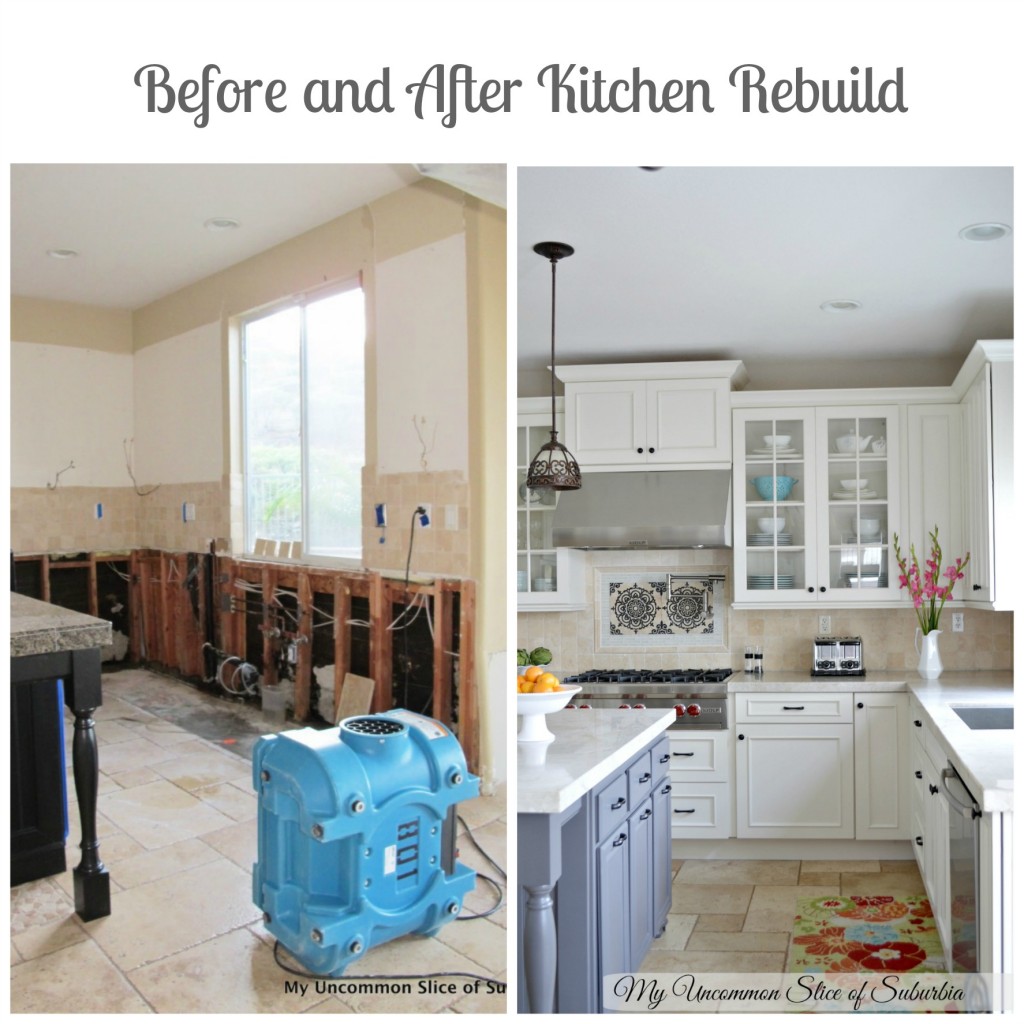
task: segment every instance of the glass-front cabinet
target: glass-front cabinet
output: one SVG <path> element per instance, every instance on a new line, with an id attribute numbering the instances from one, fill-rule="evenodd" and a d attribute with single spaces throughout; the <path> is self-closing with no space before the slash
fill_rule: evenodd
<path id="1" fill-rule="evenodd" d="M 898 528 L 898 410 L 894 407 L 791 409 L 741 409 L 734 412 L 735 535 L 734 540 L 735 600 L 739 603 L 866 603 L 899 599 L 898 578 L 893 566 L 892 535 Z"/>
<path id="2" fill-rule="evenodd" d="M 554 513 L 557 506 L 558 492 L 547 490 L 530 490 L 525 483 L 530 462 L 540 447 L 550 439 L 551 420 L 549 399 L 520 399 L 516 443 L 516 585 L 518 610 L 566 610 L 583 607 L 582 551 L 553 546 L 552 533 Z M 559 413 L 555 425 L 562 431 L 562 417 Z"/>

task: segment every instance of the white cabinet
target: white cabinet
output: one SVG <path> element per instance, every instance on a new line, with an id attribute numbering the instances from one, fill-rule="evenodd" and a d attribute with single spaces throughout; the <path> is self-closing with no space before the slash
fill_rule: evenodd
<path id="1" fill-rule="evenodd" d="M 823 692 L 736 693 L 737 835 L 741 837 L 806 838 L 904 839 L 911 835 L 911 817 L 907 733 L 907 694 Z"/>
<path id="2" fill-rule="evenodd" d="M 732 824 L 733 815 L 732 754 L 732 733 L 726 729 L 683 729 L 668 730 L 670 748 L 669 779 L 671 786 L 671 834 L 673 839 L 727 838 L 733 835 Z"/>
<path id="3" fill-rule="evenodd" d="M 892 533 L 900 529 L 899 409 L 897 405 L 805 408 L 736 409 L 733 417 L 735 599 L 737 604 L 874 604 L 899 600 L 899 586 L 892 550 Z"/>
<path id="4" fill-rule="evenodd" d="M 737 837 L 742 838 L 854 838 L 854 796 L 852 694 L 785 693 L 781 694 L 736 694 L 736 768 Z"/>
<path id="5" fill-rule="evenodd" d="M 554 611 L 579 609 L 584 606 L 583 551 L 554 547 L 552 541 L 552 524 L 559 493 L 554 491 L 528 491 L 524 485 L 530 462 L 541 446 L 549 440 L 551 424 L 550 399 L 520 399 L 516 441 L 517 446 L 516 511 L 517 549 L 517 593 L 519 611 Z M 562 423 L 558 415 L 555 426 L 561 431 Z"/>
<path id="6" fill-rule="evenodd" d="M 859 840 L 876 839 L 905 839 L 910 837 L 910 790 L 909 752 L 907 741 L 908 701 L 906 693 L 896 692 L 854 693 L 854 740 L 855 838 Z"/>
<path id="7" fill-rule="evenodd" d="M 730 390 L 746 378 L 741 362 L 697 362 L 693 363 L 638 364 L 558 367 L 557 374 L 565 383 L 565 442 L 583 469 L 617 471 L 707 466 L 728 467 L 731 451 Z"/>
<path id="8" fill-rule="evenodd" d="M 1011 348 L 1009 359 L 985 363 L 966 391 L 961 403 L 963 419 L 963 497 L 964 543 L 972 555 L 965 574 L 964 598 L 969 603 L 991 608 L 1006 609 L 1012 607 L 1010 568 L 1004 566 L 1001 573 L 999 541 L 1007 545 L 1013 533 L 1013 365 Z"/>
<path id="9" fill-rule="evenodd" d="M 931 733 L 919 708 L 912 705 L 910 713 L 912 723 L 910 727 L 910 767 L 912 775 L 912 842 L 919 867 L 933 911 L 933 915 L 947 958 L 951 945 L 951 919 L 949 865 L 949 807 L 942 794 L 941 770 L 946 765 L 938 741 Z"/>

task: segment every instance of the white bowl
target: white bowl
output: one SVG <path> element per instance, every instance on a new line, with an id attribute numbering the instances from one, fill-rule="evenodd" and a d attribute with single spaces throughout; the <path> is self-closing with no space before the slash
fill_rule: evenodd
<path id="1" fill-rule="evenodd" d="M 839 481 L 845 491 L 853 491 L 866 488 L 868 483 L 867 479 L 861 478 L 859 479 L 843 479 Z"/>
<path id="2" fill-rule="evenodd" d="M 540 741 L 550 740 L 554 736 L 546 726 L 545 715 L 562 710 L 572 697 L 581 691 L 581 686 L 561 686 L 557 691 L 542 693 L 517 693 L 516 712 L 523 720 L 517 739 L 521 742 Z"/>
<path id="3" fill-rule="evenodd" d="M 764 445 L 768 448 L 785 448 L 789 446 L 791 441 L 791 435 L 783 435 L 769 435 L 763 436 Z"/>
<path id="4" fill-rule="evenodd" d="M 762 533 L 769 534 L 775 534 L 783 530 L 785 526 L 785 519 L 782 517 L 764 517 L 756 519 L 758 528 Z"/>
<path id="5" fill-rule="evenodd" d="M 861 536 L 877 536 L 880 528 L 880 519 L 874 518 L 861 518 L 859 521 L 859 528 Z"/>

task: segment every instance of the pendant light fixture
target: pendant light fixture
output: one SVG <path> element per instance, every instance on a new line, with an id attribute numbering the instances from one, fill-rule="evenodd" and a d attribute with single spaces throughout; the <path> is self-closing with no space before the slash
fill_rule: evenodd
<path id="1" fill-rule="evenodd" d="M 581 488 L 580 469 L 575 459 L 565 446 L 558 442 L 555 415 L 555 321 L 556 267 L 559 260 L 574 253 L 573 246 L 560 242 L 540 242 L 533 247 L 534 251 L 550 261 L 552 278 L 551 327 L 551 411 L 552 415 L 550 441 L 542 446 L 530 464 L 525 485 L 531 489 L 572 490 Z"/>

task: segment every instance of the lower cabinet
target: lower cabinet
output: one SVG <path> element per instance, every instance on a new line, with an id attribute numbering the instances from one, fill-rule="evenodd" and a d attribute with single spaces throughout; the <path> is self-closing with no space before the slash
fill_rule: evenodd
<path id="1" fill-rule="evenodd" d="M 817 839 L 821 838 L 902 839 L 911 836 L 911 820 L 906 741 L 907 695 L 899 692 L 865 693 L 793 693 L 736 694 L 737 837 Z"/>
<path id="2" fill-rule="evenodd" d="M 672 730 L 668 733 L 670 746 L 669 777 L 671 785 L 671 836 L 675 839 L 729 838 L 732 834 L 733 787 L 731 782 L 733 753 L 732 734 L 728 729 L 708 729 L 684 728 Z"/>
<path id="3" fill-rule="evenodd" d="M 597 977 L 637 970 L 655 937 L 664 931 L 671 902 L 671 841 L 668 811 L 671 807 L 671 784 L 668 778 L 669 744 L 665 737 L 629 765 L 623 775 L 608 781 L 596 795 L 596 819 L 598 823 L 598 844 L 596 850 L 598 914 Z M 626 793 L 626 805 L 616 807 Z"/>

